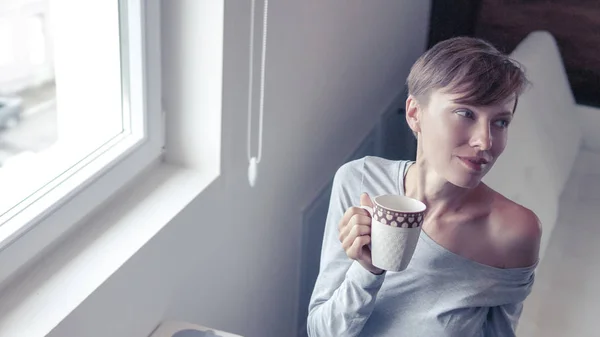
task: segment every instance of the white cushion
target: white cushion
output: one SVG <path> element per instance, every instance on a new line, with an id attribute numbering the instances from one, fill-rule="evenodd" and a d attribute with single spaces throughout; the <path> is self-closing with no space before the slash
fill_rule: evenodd
<path id="1" fill-rule="evenodd" d="M 542 257 L 557 219 L 559 200 L 581 145 L 582 134 L 575 102 L 555 39 L 548 32 L 536 31 L 527 36 L 512 53 L 511 57 L 523 65 L 531 85 L 520 98 L 513 122 L 509 128 L 509 141 L 504 153 L 484 180 L 490 186 L 511 199 L 533 210 L 541 220 L 543 228 L 541 255 Z"/>

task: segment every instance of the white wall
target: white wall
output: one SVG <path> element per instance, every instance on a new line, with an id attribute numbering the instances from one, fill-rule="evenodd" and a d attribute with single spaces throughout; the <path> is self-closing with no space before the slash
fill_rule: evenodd
<path id="1" fill-rule="evenodd" d="M 247 94 L 249 1 L 226 1 L 225 10 L 223 126 L 221 177 L 54 330 L 51 336 L 135 337 L 148 335 L 162 318 L 177 318 L 208 325 L 248 336 L 289 336 L 294 335 L 299 277 L 301 210 L 305 207 L 368 133 L 387 104 L 401 91 L 410 66 L 425 49 L 429 14 L 429 1 L 328 1 L 306 0 L 302 1 L 274 1 L 270 2 L 263 157 L 256 188 L 251 189 L 246 182 L 246 104 Z M 176 49 L 163 49 L 167 69 L 173 69 L 173 74 L 163 73 L 165 102 L 172 102 L 166 109 L 186 110 L 197 106 L 198 96 L 187 96 L 186 101 L 174 103 L 170 99 L 179 95 L 177 87 L 184 87 L 203 74 L 181 69 L 180 59 L 201 45 L 202 41 L 191 38 Z M 197 0 L 163 1 L 163 41 L 177 38 L 192 22 L 203 19 Z"/>

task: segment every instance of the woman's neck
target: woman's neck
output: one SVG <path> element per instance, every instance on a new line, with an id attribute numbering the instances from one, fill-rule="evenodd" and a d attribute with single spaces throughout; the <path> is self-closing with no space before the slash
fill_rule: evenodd
<path id="1" fill-rule="evenodd" d="M 404 181 L 405 192 L 406 196 L 422 201 L 427 207 L 426 213 L 429 218 L 437 218 L 442 214 L 449 212 L 455 212 L 461 209 L 464 204 L 470 199 L 473 194 L 473 189 L 459 187 L 449 182 L 442 177 L 424 160 L 418 158 L 416 162 L 410 166 Z"/>

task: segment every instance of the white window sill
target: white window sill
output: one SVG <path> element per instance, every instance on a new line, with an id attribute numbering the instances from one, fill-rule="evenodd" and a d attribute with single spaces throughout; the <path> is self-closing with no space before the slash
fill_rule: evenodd
<path id="1" fill-rule="evenodd" d="M 165 163 L 160 163 L 153 167 L 96 212 L 52 251 L 34 265 L 26 268 L 24 273 L 18 275 L 0 291 L 0 336 L 20 337 L 45 336 L 63 320 L 164 227 L 186 206 L 220 175 L 216 172 L 205 172 L 187 169 Z"/>

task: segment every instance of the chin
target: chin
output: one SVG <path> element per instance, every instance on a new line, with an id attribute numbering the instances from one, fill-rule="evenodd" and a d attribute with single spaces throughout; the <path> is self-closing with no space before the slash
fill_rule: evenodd
<path id="1" fill-rule="evenodd" d="M 482 172 L 478 174 L 474 174 L 471 172 L 466 172 L 463 170 L 457 170 L 452 172 L 451 176 L 447 180 L 455 186 L 467 189 L 471 189 L 477 187 L 481 182 L 486 172 Z"/>
<path id="2" fill-rule="evenodd" d="M 449 165 L 449 169 L 446 177 L 449 182 L 458 187 L 469 189 L 477 187 L 481 182 L 483 178 L 489 171 L 493 165 L 493 162 L 488 163 L 481 171 L 475 171 L 465 167 L 462 163 L 456 162 Z"/>

